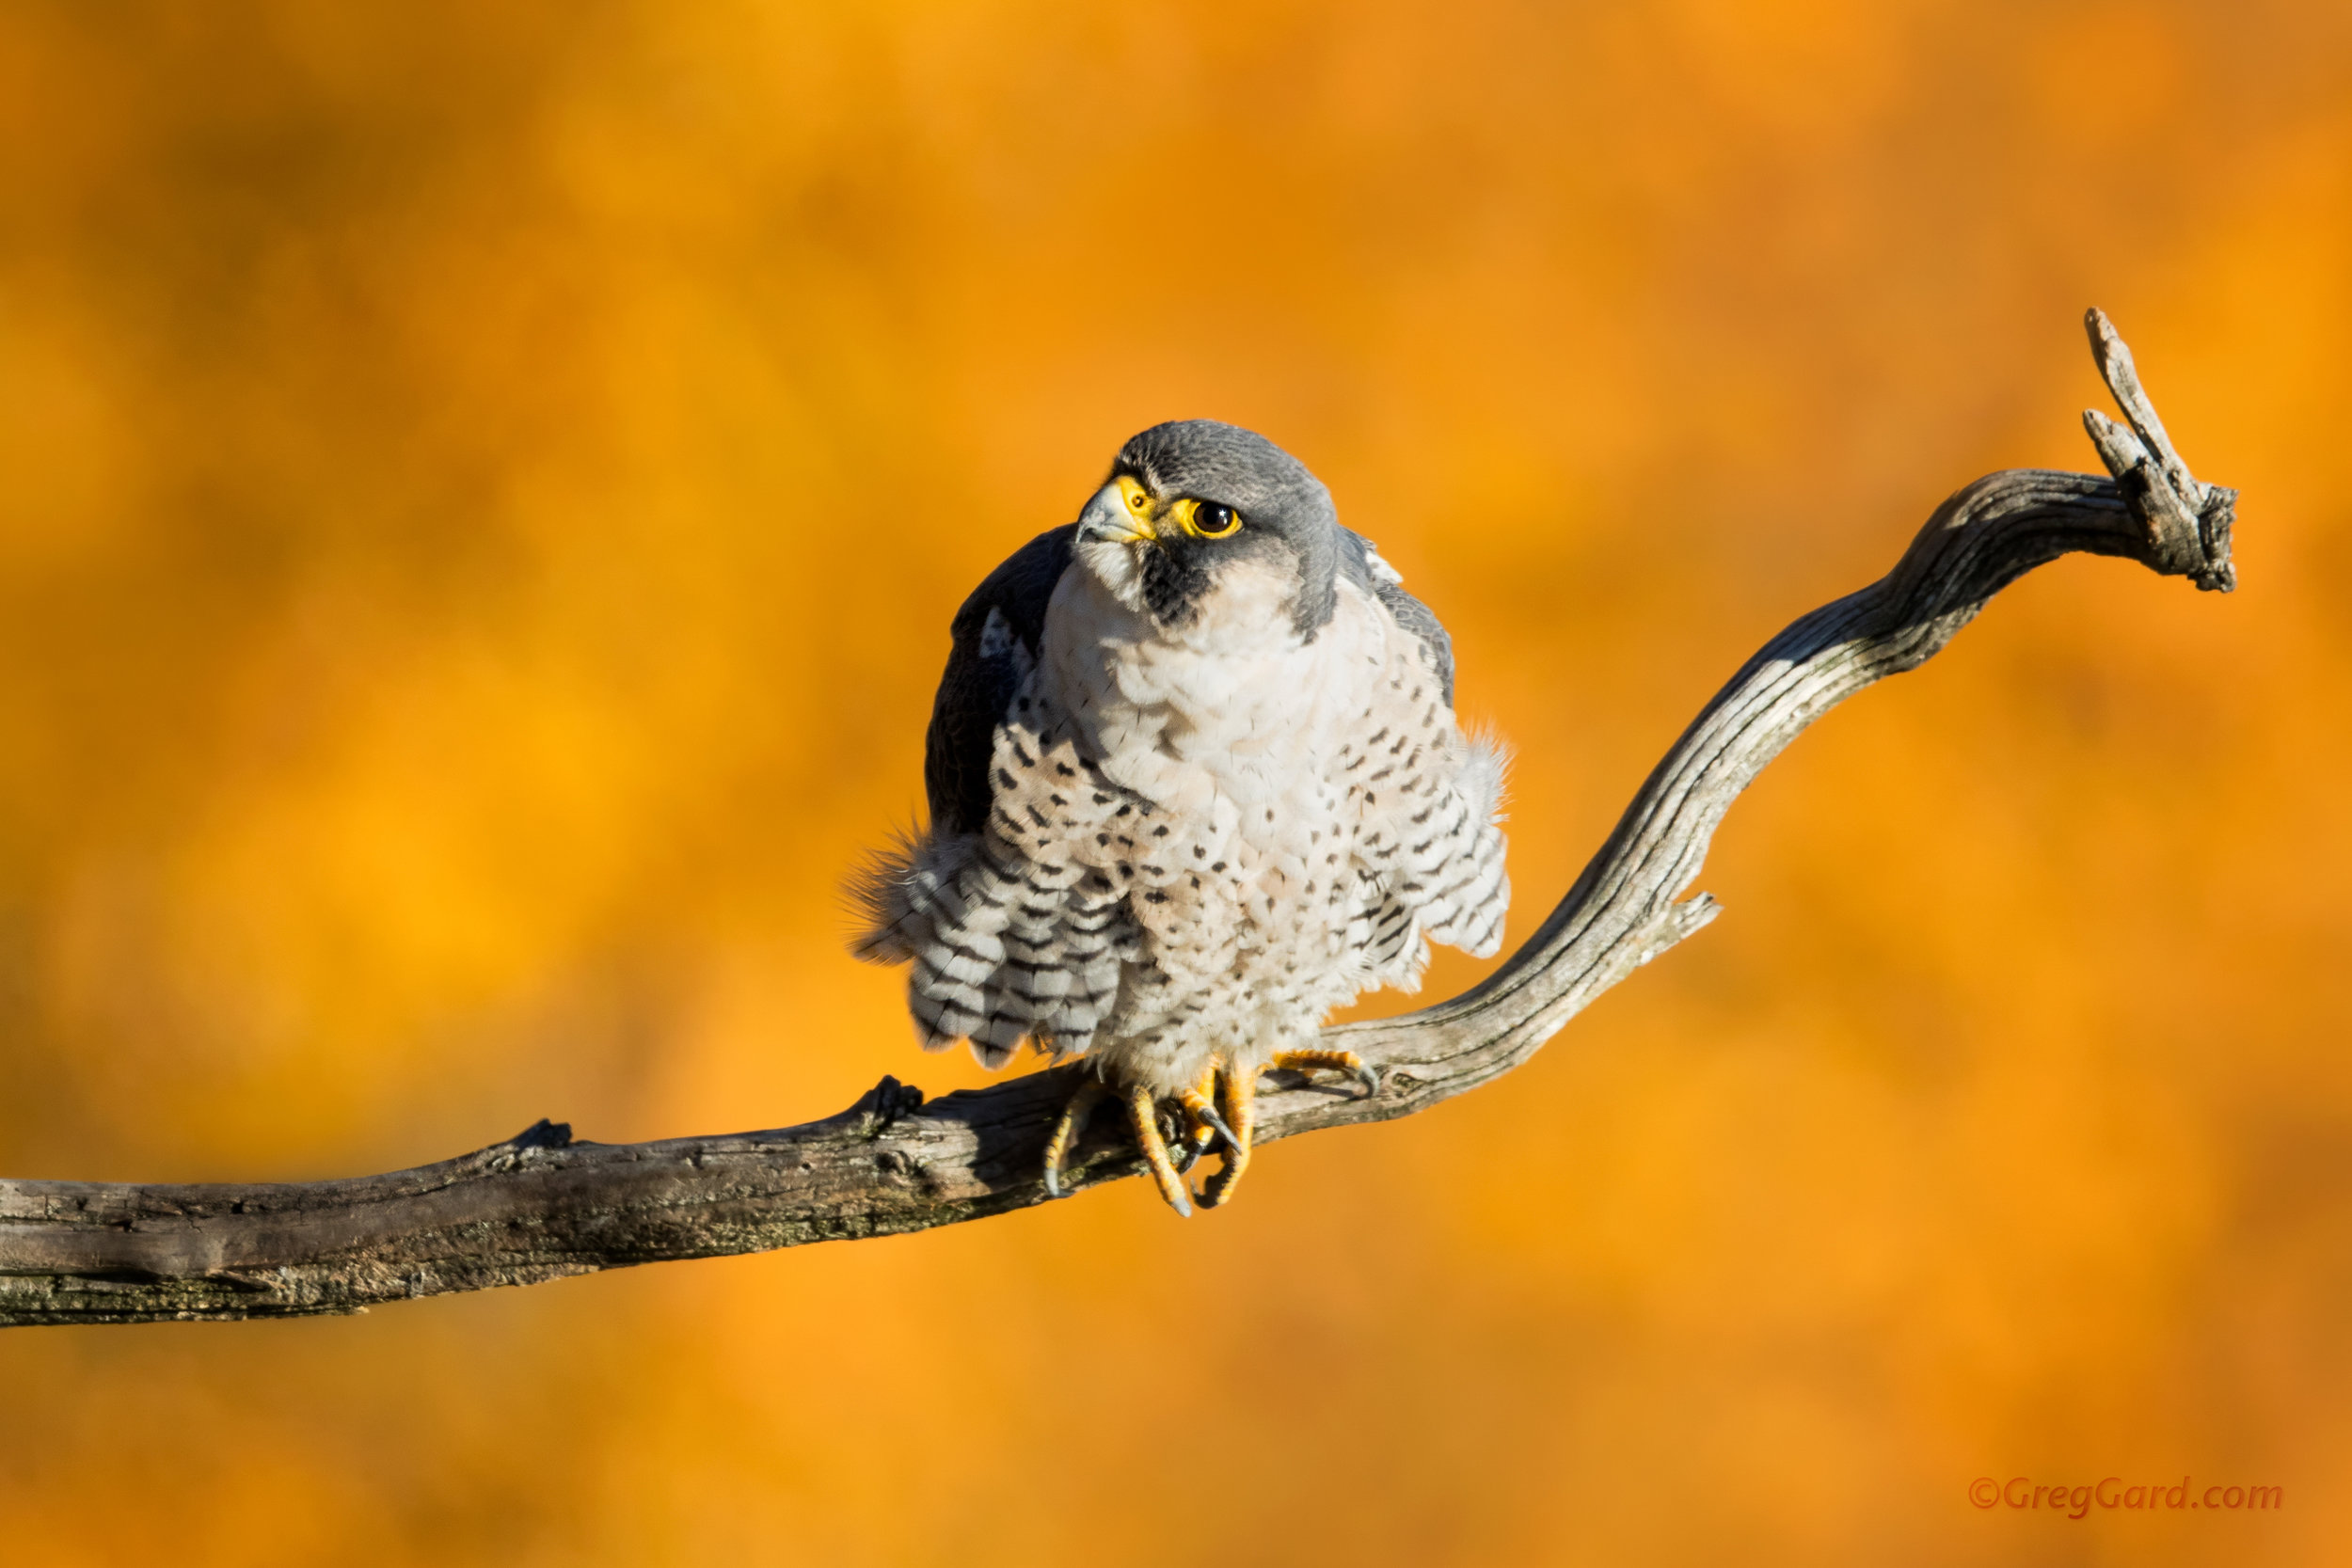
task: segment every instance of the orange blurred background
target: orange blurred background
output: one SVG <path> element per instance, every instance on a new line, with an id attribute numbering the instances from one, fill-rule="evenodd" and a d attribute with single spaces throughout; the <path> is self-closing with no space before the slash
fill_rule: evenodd
<path id="1" fill-rule="evenodd" d="M 1881 573 L 1947 491 L 2001 466 L 2095 467 L 2076 415 L 2103 398 L 2076 321 L 2112 311 L 2192 466 L 2243 490 L 2236 596 L 2076 558 L 2022 583 L 1927 670 L 1871 692 L 1804 737 L 1732 815 L 1705 879 L 1727 918 L 1606 1000 L 1506 1083 L 1401 1124 L 1279 1145 L 1233 1210 L 1178 1223 L 1141 1183 L 946 1232 L 633 1272 L 309 1322 L 0 1335 L 0 1557 L 28 1563 L 1681 1563 L 2337 1562 L 2352 1560 L 2352 980 L 2346 980 L 2352 563 L 2341 365 L 2352 341 L 2352 10 L 2332 0 L 1264 4 L 19 5 L 0 14 L 0 1172 L 40 1178 L 297 1180 L 435 1161 L 554 1116 L 604 1141 L 782 1125 L 838 1111 L 886 1071 L 942 1093 L 983 1075 L 913 1049 L 895 976 L 846 958 L 838 877 L 919 803 L 920 737 L 953 607 L 990 564 L 1077 508 L 1132 430 L 1190 414 L 1251 424 L 1306 459 L 1455 633 L 1465 711 L 1516 742 L 1514 933 L 1529 932 L 1696 705 L 1771 631 Z M 2281 1483 L 2277 1515 L 1979 1513 L 1973 1477 Z"/>

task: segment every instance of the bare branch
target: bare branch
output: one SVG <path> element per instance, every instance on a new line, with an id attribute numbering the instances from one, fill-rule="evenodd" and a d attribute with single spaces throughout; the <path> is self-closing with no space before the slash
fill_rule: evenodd
<path id="1" fill-rule="evenodd" d="M 0 1181 L 0 1325 L 351 1313 L 375 1302 L 516 1284 L 628 1265 L 904 1232 L 978 1218 L 1041 1202 L 1041 1148 L 1076 1069 L 1066 1068 L 931 1101 L 888 1078 L 844 1114 L 796 1128 L 630 1145 L 587 1143 L 545 1121 L 505 1143 L 436 1165 L 352 1180 L 246 1186 Z M 1681 901 L 1729 804 L 1803 728 L 1867 686 L 1929 659 L 2000 590 L 2032 568 L 2074 550 L 2122 557 L 2217 590 L 2233 586 L 2229 536 L 2235 493 L 2198 483 L 2175 452 L 2114 329 L 2094 310 L 2088 320 L 2095 357 L 2129 424 L 2085 415 L 2111 479 L 2043 470 L 2005 470 L 1971 483 L 1940 506 L 1884 579 L 1803 617 L 1765 645 L 1708 705 L 1649 777 L 1603 847 L 1534 937 L 1489 979 L 1460 997 L 1406 1017 L 1330 1029 L 1327 1037 L 1382 1069 L 1382 1089 L 1366 1099 L 1279 1075 L 1261 1101 L 1258 1141 L 1412 1114 L 1516 1069 L 1597 995 L 1709 921 L 1717 908 L 1705 894 Z M 1073 1186 L 1115 1180 L 1141 1166 L 1106 1117 L 1075 1156 Z"/>

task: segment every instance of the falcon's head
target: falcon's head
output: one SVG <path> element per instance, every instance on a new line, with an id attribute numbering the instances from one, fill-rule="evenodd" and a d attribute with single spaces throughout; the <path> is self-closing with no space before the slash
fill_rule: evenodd
<path id="1" fill-rule="evenodd" d="M 1131 438 L 1119 452 L 1109 477 L 1078 519 L 1075 559 L 1123 602 L 1172 631 L 1193 626 L 1205 604 L 1220 590 L 1251 582 L 1273 591 L 1297 632 L 1310 637 L 1332 613 L 1343 545 L 1333 504 L 1324 485 L 1298 461 L 1253 432 L 1212 420 L 1164 422 Z"/>

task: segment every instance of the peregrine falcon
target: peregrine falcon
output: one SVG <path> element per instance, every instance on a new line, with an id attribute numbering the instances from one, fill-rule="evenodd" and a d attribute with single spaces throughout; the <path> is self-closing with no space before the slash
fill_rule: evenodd
<path id="1" fill-rule="evenodd" d="M 1256 433 L 1207 420 L 1158 424 L 1129 440 L 1076 521 L 1037 536 L 992 573 L 959 610 L 927 739 L 928 829 L 876 859 L 855 888 L 866 926 L 853 951 L 874 962 L 910 962 L 909 1006 L 925 1050 L 964 1042 L 992 1069 L 1024 1043 L 1091 1065 L 1048 1143 L 1044 1182 L 1058 1196 L 1065 1161 L 1090 1111 L 1116 1096 L 1164 1196 L 1182 1215 L 1192 1212 L 1184 1168 L 1220 1138 L 1222 1165 L 1203 1185 L 1202 1205 L 1226 1202 L 1249 1158 L 1257 1080 L 1271 1069 L 1343 1070 L 1375 1091 L 1378 1081 L 1352 1053 L 1314 1049 L 1327 1013 L 1383 983 L 1416 990 L 1433 940 L 1484 958 L 1498 951 L 1509 895 L 1498 814 L 1505 759 L 1497 746 L 1456 726 L 1449 636 L 1367 539 L 1340 525 L 1328 492 L 1301 463 Z"/>

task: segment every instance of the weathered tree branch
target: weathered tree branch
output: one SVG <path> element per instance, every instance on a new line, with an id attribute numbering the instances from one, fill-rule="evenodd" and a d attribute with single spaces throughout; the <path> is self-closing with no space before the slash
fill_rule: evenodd
<path id="1" fill-rule="evenodd" d="M 235 1319 L 357 1311 L 374 1302 L 543 1281 L 608 1268 L 903 1232 L 993 1215 L 1042 1201 L 1041 1148 L 1076 1069 L 1064 1068 L 932 1101 L 888 1078 L 844 1114 L 796 1128 L 631 1145 L 588 1143 L 546 1121 L 505 1143 L 429 1167 L 354 1180 L 244 1186 L 0 1181 L 0 1325 Z M 1516 1069 L 1595 997 L 1712 919 L 1717 908 L 1705 894 L 1681 901 L 1730 802 L 1807 724 L 1865 687 L 1930 658 L 2000 590 L 2032 568 L 2074 550 L 2124 557 L 2214 590 L 2233 586 L 2229 540 L 2235 493 L 2196 482 L 2170 445 L 2120 339 L 2097 310 L 2088 318 L 2095 357 L 2128 422 L 2088 412 L 2085 421 L 2111 477 L 2012 469 L 1979 480 L 1944 502 L 1884 579 L 1803 617 L 1769 642 L 1709 703 L 1647 780 L 1605 844 L 1538 931 L 1489 979 L 1460 997 L 1409 1016 L 1327 1032 L 1384 1073 L 1374 1097 L 1279 1077 L 1260 1101 L 1259 1141 L 1412 1114 Z M 1080 1148 L 1073 1186 L 1136 1174 L 1141 1164 L 1109 1117 Z"/>

